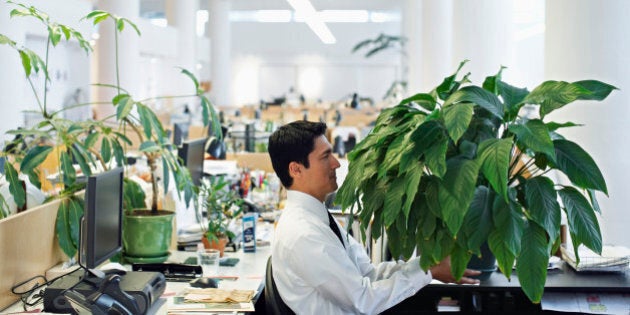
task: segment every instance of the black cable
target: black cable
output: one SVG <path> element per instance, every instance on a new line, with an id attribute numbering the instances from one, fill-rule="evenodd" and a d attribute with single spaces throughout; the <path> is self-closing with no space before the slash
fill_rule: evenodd
<path id="1" fill-rule="evenodd" d="M 53 283 L 57 280 L 77 270 L 73 268 L 73 270 L 49 280 L 45 276 L 41 275 L 37 275 L 18 283 L 11 288 L 11 292 L 16 295 L 20 296 L 20 299 L 23 304 L 24 311 L 27 311 L 27 306 L 32 307 L 42 302 L 44 294 L 45 288 L 49 285 Z M 32 288 L 21 291 L 17 291 L 23 286 L 26 286 L 34 281 Z M 79 265 L 81 268 L 86 269 L 84 266 Z M 41 280 L 44 282 L 42 284 L 37 280 Z M 29 302 L 29 297 L 31 299 Z"/>

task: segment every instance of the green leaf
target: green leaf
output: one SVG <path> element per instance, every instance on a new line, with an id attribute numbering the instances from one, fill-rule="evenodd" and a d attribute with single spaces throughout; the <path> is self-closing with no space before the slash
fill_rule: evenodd
<path id="1" fill-rule="evenodd" d="M 403 207 L 403 212 L 406 218 L 408 218 L 410 213 L 412 204 L 414 200 L 423 174 L 423 170 L 422 165 L 418 163 L 416 167 L 410 168 L 408 169 L 405 177 L 406 187 L 405 193 L 406 197 Z"/>
<path id="2" fill-rule="evenodd" d="M 30 172 L 39 166 L 46 159 L 48 155 L 53 149 L 51 146 L 45 145 L 35 146 L 29 149 L 21 163 L 20 170 L 24 173 Z"/>
<path id="3" fill-rule="evenodd" d="M 553 159 L 555 159 L 555 153 L 552 141 L 549 135 L 549 131 L 543 122 L 538 119 L 528 120 L 525 124 L 512 124 L 508 126 L 509 131 L 510 131 L 516 135 L 517 141 L 520 145 L 525 147 L 520 149 L 530 149 L 536 152 L 541 152 L 546 154 Z"/>
<path id="4" fill-rule="evenodd" d="M 34 170 L 34 171 L 27 173 L 30 183 L 36 187 L 41 190 L 41 182 L 39 178 L 39 173 Z"/>
<path id="5" fill-rule="evenodd" d="M 577 85 L 591 92 L 591 94 L 579 95 L 577 99 L 584 100 L 595 100 L 599 101 L 603 100 L 614 90 L 619 89 L 614 86 L 595 80 L 585 80 L 573 82 L 574 85 Z"/>
<path id="6" fill-rule="evenodd" d="M 586 198 L 578 191 L 572 187 L 565 187 L 558 192 L 560 196 L 567 214 L 567 218 L 574 246 L 577 250 L 579 244 L 583 244 L 595 252 L 601 255 L 602 245 L 601 233 L 597 218 L 593 209 Z"/>
<path id="7" fill-rule="evenodd" d="M 165 192 L 168 191 L 169 184 L 170 180 L 170 171 L 171 167 L 169 167 L 169 163 L 168 163 L 167 159 L 163 158 L 162 160 L 163 174 L 164 180 L 163 178 L 164 190 Z"/>
<path id="8" fill-rule="evenodd" d="M 29 54 L 22 50 L 19 50 L 19 54 L 21 59 L 22 66 L 24 70 L 26 77 L 30 77 L 31 73 L 31 60 Z"/>
<path id="9" fill-rule="evenodd" d="M 19 178 L 16 170 L 11 163 L 6 162 L 4 166 L 5 176 L 9 184 L 9 190 L 14 199 L 15 202 L 18 208 L 23 207 L 26 202 L 26 193 L 24 188 Z"/>
<path id="10" fill-rule="evenodd" d="M 76 143 L 76 145 L 72 145 L 69 147 L 71 151 L 73 158 L 76 160 L 85 176 L 90 176 L 91 174 L 91 169 L 86 158 L 86 156 L 90 156 L 89 155 L 86 148 L 81 144 L 80 143 Z"/>
<path id="11" fill-rule="evenodd" d="M 530 222 L 523 235 L 522 242 L 522 250 L 517 260 L 516 269 L 518 273 L 519 281 L 524 292 L 531 301 L 535 303 L 539 303 L 543 294 L 547 273 L 547 269 L 550 255 L 549 252 L 550 247 L 548 244 L 547 236 L 544 230 L 534 222 Z"/>
<path id="12" fill-rule="evenodd" d="M 126 18 L 122 18 L 119 20 L 121 20 L 132 26 L 132 29 L 133 27 L 137 34 L 137 35 L 141 36 L 141 33 L 139 29 L 136 24 L 135 24 L 128 19 Z M 121 26 L 120 30 L 121 32 L 123 28 Z"/>
<path id="13" fill-rule="evenodd" d="M 61 159 L 61 168 L 63 175 L 63 181 L 66 186 L 70 186 L 76 182 L 76 172 L 73 166 L 72 161 L 67 152 L 64 151 L 60 153 Z"/>
<path id="14" fill-rule="evenodd" d="M 116 115 L 117 120 L 122 120 L 128 116 L 131 111 L 133 107 L 134 102 L 132 98 L 128 95 L 124 94 L 120 95 L 120 94 L 115 97 L 114 98 L 112 102 L 116 107 L 117 110 Z"/>
<path id="15" fill-rule="evenodd" d="M 442 137 L 442 140 L 436 143 L 435 143 L 424 152 L 426 167 L 436 176 L 442 178 L 446 171 L 446 156 L 448 145 L 448 140 L 446 137 Z"/>
<path id="16" fill-rule="evenodd" d="M 81 220 L 85 206 L 83 200 L 75 196 L 71 196 L 69 200 L 69 209 L 68 224 L 70 232 L 70 237 L 72 241 L 75 248 L 78 248 L 80 243 L 80 228 Z"/>
<path id="17" fill-rule="evenodd" d="M 55 229 L 59 245 L 63 252 L 69 257 L 74 257 L 77 251 L 77 248 L 74 243 L 72 239 L 69 223 L 70 217 L 70 211 L 69 200 L 67 199 L 62 201 L 57 212 L 57 216 L 55 225 Z"/>
<path id="18" fill-rule="evenodd" d="M 493 219 L 495 226 L 490 233 L 488 239 L 488 245 L 495 256 L 499 267 L 503 274 L 509 279 L 512 271 L 516 255 L 521 252 L 521 241 L 525 223 L 520 213 L 520 207 L 511 200 L 509 204 L 499 196 L 497 195 L 494 201 L 493 208 Z"/>
<path id="19" fill-rule="evenodd" d="M 405 150 L 401 159 L 401 164 L 406 165 L 407 161 L 417 161 L 423 153 L 436 143 L 445 138 L 443 126 L 438 121 L 425 121 L 414 130 L 412 132 L 409 138 L 409 143 L 413 143 L 413 147 L 409 150 Z"/>
<path id="20" fill-rule="evenodd" d="M 492 216 L 493 212 L 492 209 L 495 197 L 495 195 L 493 191 L 484 186 L 478 186 L 475 190 L 472 201 L 464 219 L 465 224 L 462 226 L 462 230 L 467 237 L 467 247 L 475 252 L 486 241 L 490 232 L 493 227 Z"/>
<path id="21" fill-rule="evenodd" d="M 199 90 L 199 84 L 197 79 L 194 74 L 189 71 L 189 70 L 182 68 L 180 68 L 182 73 L 188 77 L 192 80 L 195 88 L 195 91 Z"/>
<path id="22" fill-rule="evenodd" d="M 121 145 L 118 141 L 111 141 L 111 143 L 116 161 L 118 166 L 122 166 L 126 164 L 126 159 L 124 155 L 124 150 Z"/>
<path id="23" fill-rule="evenodd" d="M 473 103 L 487 110 L 499 119 L 503 119 L 503 117 L 505 110 L 504 106 L 498 98 L 497 96 L 477 86 L 466 86 L 455 92 L 445 101 L 443 108 L 445 108 L 451 105 L 464 102 L 467 103 Z"/>
<path id="24" fill-rule="evenodd" d="M 424 93 L 419 93 L 412 96 L 402 100 L 399 105 L 406 105 L 413 102 L 426 109 L 429 111 L 431 111 L 435 109 L 437 103 L 435 99 L 430 94 Z"/>
<path id="25" fill-rule="evenodd" d="M 545 81 L 530 92 L 523 102 L 529 104 L 540 104 L 540 118 L 543 119 L 547 114 L 572 102 L 579 98 L 586 97 L 593 94 L 590 91 L 578 84 L 573 84 L 562 81 Z"/>
<path id="26" fill-rule="evenodd" d="M 512 144 L 513 146 L 512 139 L 491 139 L 481 142 L 478 148 L 478 162 L 481 166 L 481 172 L 493 188 L 504 200 L 508 200 L 507 192 L 508 172 L 511 156 Z"/>
<path id="27" fill-rule="evenodd" d="M 462 103 L 451 106 L 445 107 L 443 110 L 443 114 L 444 124 L 448 133 L 453 141 L 457 142 L 464 133 L 468 127 L 470 123 L 473 113 L 473 104 L 469 103 Z"/>
<path id="28" fill-rule="evenodd" d="M 146 139 L 150 139 L 151 138 L 152 130 L 152 126 L 151 122 L 150 113 L 151 110 L 144 106 L 143 106 L 138 105 L 137 108 L 138 113 L 141 124 L 143 128 L 144 136 L 145 134 Z"/>
<path id="29" fill-rule="evenodd" d="M 451 256 L 451 271 L 454 278 L 458 280 L 462 277 L 465 271 L 467 265 L 471 257 L 471 253 L 464 248 L 456 244 L 452 251 Z"/>
<path id="30" fill-rule="evenodd" d="M 549 236 L 550 240 L 554 240 L 560 235 L 561 213 L 560 207 L 557 201 L 557 194 L 554 188 L 554 182 L 550 179 L 543 176 L 539 176 L 525 181 L 524 188 L 525 198 L 528 210 L 531 216 L 532 220 L 545 229 Z"/>
<path id="31" fill-rule="evenodd" d="M 478 176 L 479 166 L 475 161 L 463 159 L 452 159 L 447 162 L 447 171 L 439 189 L 439 199 L 442 209 L 442 216 L 447 225 L 450 232 L 455 236 L 459 230 L 465 215 L 474 195 L 476 181 Z"/>
<path id="32" fill-rule="evenodd" d="M 601 214 L 601 210 L 598 202 L 596 196 L 595 191 L 591 189 L 587 189 L 587 190 L 591 204 L 592 205 L 594 210 L 599 213 Z"/>
<path id="33" fill-rule="evenodd" d="M 130 179 L 125 177 L 123 180 L 123 206 L 126 212 L 132 211 L 136 209 L 143 209 L 147 208 L 146 201 L 146 196 L 144 191 L 140 185 L 136 182 Z"/>
<path id="34" fill-rule="evenodd" d="M 488 91 L 496 95 L 500 94 L 499 93 L 499 89 L 498 84 L 500 81 L 501 83 L 502 71 L 507 67 L 501 66 L 498 72 L 495 76 L 490 76 L 486 77 L 482 85 L 483 88 Z"/>
<path id="35" fill-rule="evenodd" d="M 561 123 L 553 122 L 547 122 L 545 124 L 550 132 L 558 130 L 560 128 L 571 127 L 580 126 L 584 126 L 580 124 L 576 124 L 572 122 Z"/>
<path id="36" fill-rule="evenodd" d="M 153 141 L 145 141 L 140 145 L 139 150 L 143 152 L 155 152 L 160 150 L 160 147 Z"/>
<path id="37" fill-rule="evenodd" d="M 383 214 L 384 226 L 387 228 L 395 221 L 402 209 L 402 199 L 405 193 L 405 189 L 406 183 L 405 177 L 399 177 L 394 179 L 390 185 L 384 200 L 384 210 Z"/>
<path id="38" fill-rule="evenodd" d="M 112 156 L 112 152 L 110 142 L 107 137 L 103 137 L 102 139 L 101 146 L 101 153 L 103 160 L 107 163 L 109 162 Z"/>
<path id="39" fill-rule="evenodd" d="M 458 68 L 454 74 L 450 76 L 445 78 L 441 84 L 434 90 L 437 95 L 443 100 L 448 98 L 454 90 L 458 88 L 459 84 L 455 81 L 457 75 L 462 68 L 469 60 L 465 60 L 459 63 Z"/>
<path id="40" fill-rule="evenodd" d="M 577 144 L 568 140 L 555 140 L 553 143 L 556 155 L 554 166 L 566 174 L 573 184 L 581 188 L 598 190 L 608 195 L 606 183 L 601 172 L 595 162 L 590 155 Z"/>
<path id="41" fill-rule="evenodd" d="M 504 103 L 508 113 L 507 120 L 511 120 L 517 116 L 520 109 L 524 104 L 523 101 L 530 92 L 525 88 L 519 88 L 515 87 L 503 82 L 498 82 L 499 93 Z"/>

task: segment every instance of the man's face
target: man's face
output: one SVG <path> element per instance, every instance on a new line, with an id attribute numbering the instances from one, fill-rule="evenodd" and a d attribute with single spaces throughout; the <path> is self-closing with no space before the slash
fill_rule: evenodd
<path id="1" fill-rule="evenodd" d="M 325 199 L 326 195 L 336 190 L 338 187 L 336 179 L 336 169 L 340 167 L 340 163 L 335 157 L 332 152 L 332 147 L 325 136 L 323 135 L 315 139 L 314 150 L 308 155 L 309 165 L 309 169 L 301 165 L 301 173 L 298 178 L 293 178 L 300 187 L 302 191 L 311 195 L 322 201 Z"/>

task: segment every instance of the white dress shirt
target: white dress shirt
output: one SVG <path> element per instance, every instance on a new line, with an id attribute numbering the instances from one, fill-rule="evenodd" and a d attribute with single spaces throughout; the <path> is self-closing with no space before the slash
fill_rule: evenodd
<path id="1" fill-rule="evenodd" d="M 273 275 L 279 294 L 287 305 L 297 314 L 376 314 L 384 311 L 413 295 L 432 280 L 431 274 L 422 270 L 419 265 L 419 256 L 406 262 L 383 262 L 374 267 L 371 262 L 364 248 L 341 228 L 345 248 L 330 227 L 326 208 L 322 202 L 305 193 L 289 190 L 285 207 L 276 228 L 272 246 L 272 255 Z"/>

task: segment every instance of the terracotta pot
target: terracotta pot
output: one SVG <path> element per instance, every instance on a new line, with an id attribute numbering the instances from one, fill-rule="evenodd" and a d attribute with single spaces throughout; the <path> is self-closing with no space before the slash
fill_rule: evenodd
<path id="1" fill-rule="evenodd" d="M 209 249 L 218 249 L 220 252 L 220 257 L 223 257 L 225 248 L 229 240 L 226 236 L 224 236 L 219 238 L 219 242 L 218 242 L 214 240 L 211 242 L 205 237 L 202 238 L 202 243 L 204 244 L 204 248 Z"/>

